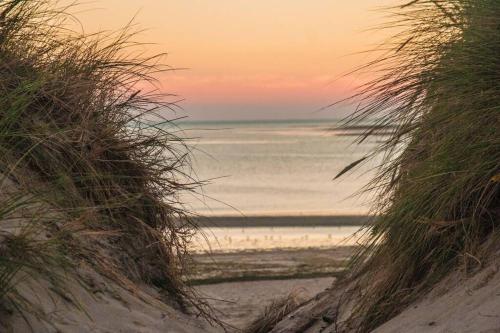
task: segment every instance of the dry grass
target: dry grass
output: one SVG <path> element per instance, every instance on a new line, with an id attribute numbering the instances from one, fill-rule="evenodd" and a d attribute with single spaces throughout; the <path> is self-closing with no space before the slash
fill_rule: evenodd
<path id="1" fill-rule="evenodd" d="M 420 296 L 452 269 L 462 265 L 467 271 L 479 266 L 484 259 L 481 255 L 482 244 L 493 234 L 498 232 L 500 213 L 500 187 L 496 177 L 500 174 L 500 56 L 500 2 L 493 0 L 422 0 L 402 2 L 401 6 L 389 9 L 391 20 L 384 28 L 396 28 L 399 33 L 377 51 L 379 57 L 362 69 L 376 72 L 380 78 L 363 86 L 354 99 L 360 102 L 357 112 L 348 120 L 348 124 L 369 120 L 373 122 L 373 129 L 387 125 L 391 126 L 392 134 L 372 155 L 381 154 L 385 157 L 378 176 L 367 188 L 378 190 L 379 198 L 374 211 L 380 216 L 376 224 L 367 228 L 368 239 L 352 263 L 354 276 L 360 283 L 363 293 L 348 325 L 362 332 L 367 332 L 399 313 L 404 306 Z"/>
<path id="2" fill-rule="evenodd" d="M 182 140 L 167 130 L 170 122 L 163 116 L 175 106 L 167 101 L 169 97 L 156 91 L 153 75 L 169 68 L 158 64 L 161 56 L 145 57 L 133 52 L 135 44 L 129 40 L 134 34 L 128 29 L 115 33 L 86 36 L 68 30 L 66 21 L 72 17 L 66 14 L 67 8 L 55 8 L 54 2 L 46 0 L 8 0 L 0 3 L 0 172 L 6 180 L 13 183 L 20 197 L 30 196 L 35 204 L 45 206 L 47 219 L 39 219 L 36 215 L 24 216 L 24 220 L 33 223 L 31 229 L 50 231 L 50 238 L 42 241 L 56 244 L 56 256 L 87 258 L 100 271 L 114 278 L 155 285 L 165 291 L 166 297 L 182 307 L 190 306 L 207 315 L 209 311 L 182 281 L 188 256 L 187 246 L 196 228 L 189 220 L 179 200 L 179 193 L 196 189 L 200 184 L 190 176 L 189 151 Z M 20 250 L 17 266 L 2 264 L 13 260 L 0 261 L 0 290 L 5 297 L 11 294 L 18 270 L 28 267 L 33 253 Z M 12 202 L 2 186 L 2 200 Z M 108 254 L 109 261 L 101 261 L 103 252 Z M 36 242 L 37 236 L 24 239 Z M 21 235 L 16 230 L 11 237 Z M 14 203 L 12 208 L 23 209 Z M 0 215 L 3 225 L 5 216 Z"/>
<path id="3" fill-rule="evenodd" d="M 266 333 L 271 331 L 277 323 L 284 319 L 289 314 L 298 308 L 303 301 L 298 292 L 293 292 L 286 296 L 275 300 L 265 307 L 262 312 L 248 327 L 243 330 L 244 333 Z"/>

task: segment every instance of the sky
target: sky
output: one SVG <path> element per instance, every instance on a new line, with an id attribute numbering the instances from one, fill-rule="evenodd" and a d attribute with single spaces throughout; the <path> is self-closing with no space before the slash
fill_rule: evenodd
<path id="1" fill-rule="evenodd" d="M 168 52 L 163 61 L 177 70 L 162 74 L 159 78 L 161 91 L 177 95 L 181 107 L 180 116 L 186 115 L 193 120 L 293 119 L 318 118 L 336 118 L 344 116 L 349 110 L 349 106 L 319 110 L 324 107 L 352 93 L 355 87 L 370 76 L 343 75 L 366 62 L 369 55 L 360 52 L 371 49 L 385 37 L 380 32 L 371 29 L 382 21 L 383 14 L 375 9 L 394 3 L 394 0 L 137 0 L 98 0 L 85 3 L 73 11 L 86 32 L 120 29 L 132 19 L 141 33 L 133 38 L 139 42 L 155 44 L 142 47 L 147 54 Z"/>

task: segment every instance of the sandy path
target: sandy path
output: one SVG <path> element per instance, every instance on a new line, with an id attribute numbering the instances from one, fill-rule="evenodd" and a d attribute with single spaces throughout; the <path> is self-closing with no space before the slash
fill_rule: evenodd
<path id="1" fill-rule="evenodd" d="M 217 310 L 222 312 L 221 319 L 238 328 L 242 328 L 258 315 L 261 309 L 272 300 L 286 295 L 294 290 L 300 290 L 305 298 L 311 298 L 319 292 L 331 286 L 334 280 L 333 278 L 316 278 L 312 279 L 303 279 L 264 281 L 234 282 L 198 286 L 197 290 L 201 292 L 205 297 L 210 298 L 210 304 Z"/>

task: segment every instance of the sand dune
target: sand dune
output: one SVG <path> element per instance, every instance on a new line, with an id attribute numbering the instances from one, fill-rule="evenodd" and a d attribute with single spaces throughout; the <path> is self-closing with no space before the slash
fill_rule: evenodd
<path id="1" fill-rule="evenodd" d="M 458 270 L 451 273 L 420 300 L 409 305 L 398 315 L 373 331 L 377 333 L 495 333 L 500 332 L 500 259 L 498 251 L 483 268 L 473 274 Z M 336 332 L 336 327 L 341 325 L 342 321 L 349 313 L 338 312 L 337 306 L 342 303 L 345 286 L 339 285 L 330 290 L 326 290 L 291 314 L 273 329 L 271 333 L 283 333 L 302 332 L 307 333 Z M 341 332 L 351 332 L 349 329 Z"/>
<path id="2" fill-rule="evenodd" d="M 75 333 L 108 333 L 112 332 L 135 333 L 139 332 L 146 333 L 166 332 L 179 333 L 200 333 L 211 332 L 213 328 L 167 305 L 156 291 L 150 288 L 137 286 L 135 290 L 128 290 L 98 274 L 89 267 L 83 267 L 78 272 L 79 276 L 67 276 L 66 287 L 71 293 L 77 304 L 64 295 L 57 294 L 47 284 L 40 284 L 31 280 L 26 281 L 17 288 L 28 302 L 37 302 L 37 310 L 44 314 L 44 321 L 37 317 L 35 313 L 23 313 L 24 319 L 17 311 L 13 314 L 3 312 L 0 327 L 0 332 L 25 332 L 48 333 L 60 332 Z"/>

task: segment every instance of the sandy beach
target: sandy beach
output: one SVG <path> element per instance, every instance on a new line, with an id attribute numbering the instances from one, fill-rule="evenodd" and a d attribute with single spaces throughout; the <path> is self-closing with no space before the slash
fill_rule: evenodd
<path id="1" fill-rule="evenodd" d="M 353 246 L 339 246 L 328 248 L 276 249 L 270 250 L 223 252 L 208 254 L 198 254 L 194 256 L 191 270 L 192 274 L 190 278 L 191 283 L 196 285 L 226 282 L 263 280 L 281 280 L 301 278 L 332 277 L 340 275 L 345 267 L 346 262 L 355 250 Z"/>
<path id="2" fill-rule="evenodd" d="M 200 234 L 191 245 L 194 253 L 189 282 L 220 313 L 221 319 L 230 325 L 237 331 L 249 323 L 273 300 L 294 292 L 300 292 L 301 299 L 305 300 L 330 287 L 335 279 L 343 274 L 347 261 L 354 253 L 358 239 L 356 233 L 362 224 L 368 221 L 367 216 L 330 216 L 326 215 L 308 216 L 289 216 L 277 214 L 273 216 L 223 216 L 200 218 L 195 221 L 202 227 Z"/>
<path id="3" fill-rule="evenodd" d="M 345 268 L 346 261 L 356 248 L 352 246 L 336 246 L 328 248 L 307 248 L 260 250 L 248 250 L 228 252 L 216 252 L 209 254 L 197 254 L 194 258 L 193 269 L 195 273 L 190 282 L 195 285 L 196 290 L 207 300 L 220 315 L 222 320 L 235 327 L 235 331 L 251 322 L 272 300 L 287 295 L 292 292 L 299 292 L 302 299 L 307 300 L 332 285 L 336 276 L 340 276 Z"/>
<path id="4" fill-rule="evenodd" d="M 276 280 L 233 282 L 198 286 L 196 289 L 213 307 L 216 311 L 220 312 L 220 319 L 232 326 L 234 331 L 244 328 L 248 324 L 258 315 L 265 305 L 269 304 L 274 299 L 288 295 L 291 291 L 299 292 L 304 299 L 308 299 L 332 285 L 334 278 L 328 277 L 323 278 Z"/>
<path id="5" fill-rule="evenodd" d="M 363 234 L 361 227 L 370 221 L 370 217 L 361 215 L 341 215 L 337 216 L 321 215 L 314 216 L 306 215 L 289 216 L 285 215 L 275 215 L 271 216 L 217 216 L 193 219 L 199 227 L 199 232 L 190 245 L 191 250 L 198 254 L 246 251 L 270 251 L 282 249 L 293 250 L 293 249 L 322 248 L 326 249 L 341 246 L 355 246 L 360 240 Z"/>

